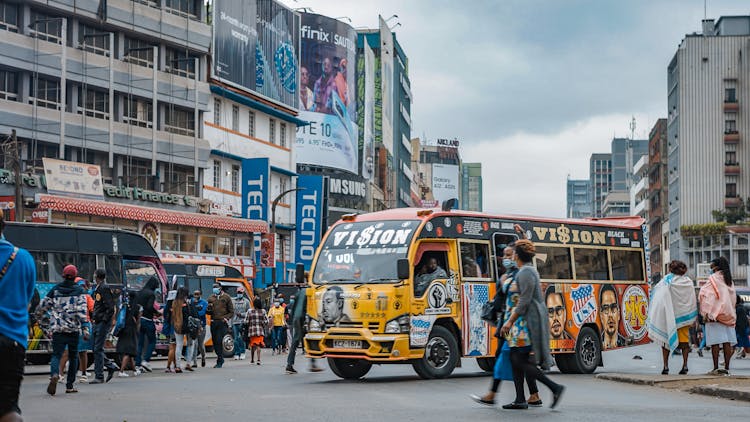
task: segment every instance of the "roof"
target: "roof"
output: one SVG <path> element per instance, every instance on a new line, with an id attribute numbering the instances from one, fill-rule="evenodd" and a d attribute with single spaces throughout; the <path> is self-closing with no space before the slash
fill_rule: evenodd
<path id="1" fill-rule="evenodd" d="M 201 259 L 179 258 L 161 258 L 161 262 L 164 264 L 184 264 L 207 265 L 211 265 L 229 267 L 235 268 L 233 266 L 223 262 Z"/>
<path id="2" fill-rule="evenodd" d="M 268 224 L 264 221 L 178 211 L 101 201 L 79 199 L 44 194 L 40 195 L 39 208 L 57 211 L 142 221 L 167 224 L 211 228 L 233 231 L 252 233 L 268 233 Z"/>
<path id="3" fill-rule="evenodd" d="M 417 208 L 397 208 L 359 215 L 358 214 L 355 221 L 403 220 L 427 220 L 440 217 L 449 216 L 454 216 L 495 219 L 518 220 L 566 224 L 573 224 L 606 227 L 640 229 L 645 220 L 639 216 L 625 217 L 599 218 L 569 219 L 553 218 L 507 214 L 492 214 L 469 211 L 455 210 L 446 212 L 439 209 L 432 209 L 432 213 L 420 216 L 416 215 L 418 211 L 424 211 L 429 209 Z"/>

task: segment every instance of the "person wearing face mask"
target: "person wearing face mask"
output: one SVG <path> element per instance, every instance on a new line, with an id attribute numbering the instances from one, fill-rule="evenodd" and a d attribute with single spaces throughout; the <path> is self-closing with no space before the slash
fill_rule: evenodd
<path id="1" fill-rule="evenodd" d="M 232 323 L 234 343 L 234 360 L 243 360 L 246 358 L 245 351 L 245 344 L 243 336 L 244 328 L 244 322 L 247 317 L 247 314 L 250 308 L 250 304 L 249 300 L 245 295 L 245 291 L 243 287 L 238 287 L 236 296 L 233 300 L 234 309 L 235 311 L 232 319 Z"/>
<path id="2" fill-rule="evenodd" d="M 213 295 L 208 299 L 209 307 L 209 314 L 212 318 L 211 323 L 211 334 L 214 350 L 217 356 L 217 361 L 213 368 L 221 368 L 224 362 L 222 341 L 228 330 L 228 325 L 234 314 L 234 306 L 231 297 L 223 290 L 221 285 L 217 283 L 213 285 Z"/>
<path id="3" fill-rule="evenodd" d="M 268 318 L 272 326 L 272 354 L 281 354 L 282 347 L 282 343 L 281 343 L 283 331 L 285 330 L 285 324 L 284 315 L 285 309 L 281 305 L 280 299 L 275 299 L 273 306 L 268 312 Z"/>

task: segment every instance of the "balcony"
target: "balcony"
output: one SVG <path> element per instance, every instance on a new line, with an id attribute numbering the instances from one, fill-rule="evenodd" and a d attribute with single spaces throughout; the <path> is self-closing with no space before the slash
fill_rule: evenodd
<path id="1" fill-rule="evenodd" d="M 645 212 L 649 211 L 649 201 L 646 200 L 642 200 L 636 204 L 632 211 L 633 216 L 634 215 L 645 216 Z"/>
<path id="2" fill-rule="evenodd" d="M 724 134 L 724 143 L 727 144 L 738 144 L 740 140 L 740 136 L 738 132 L 736 131 L 726 131 Z"/>
<path id="3" fill-rule="evenodd" d="M 739 207 L 742 203 L 742 201 L 740 197 L 736 196 L 728 196 L 724 198 L 724 204 L 725 208 L 730 208 Z"/>
<path id="4" fill-rule="evenodd" d="M 725 164 L 725 175 L 739 175 L 741 172 L 740 165 L 737 163 L 728 162 L 726 163 Z"/>
<path id="5" fill-rule="evenodd" d="M 737 101 L 736 100 L 732 101 L 731 100 L 729 101 L 725 100 L 723 104 L 723 110 L 726 112 L 735 112 L 739 110 L 739 105 Z"/>
<path id="6" fill-rule="evenodd" d="M 649 188 L 648 178 L 644 177 L 632 188 L 632 192 L 635 197 L 640 197 L 644 196 L 647 192 Z"/>

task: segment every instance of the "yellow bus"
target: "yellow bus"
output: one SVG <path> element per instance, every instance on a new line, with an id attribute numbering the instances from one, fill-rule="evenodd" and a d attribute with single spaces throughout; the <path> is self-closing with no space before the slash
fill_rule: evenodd
<path id="1" fill-rule="evenodd" d="M 308 357 L 327 358 L 333 372 L 341 378 L 354 379 L 364 376 L 373 364 L 408 363 L 424 379 L 449 376 L 463 357 L 476 358 L 482 370 L 492 371 L 497 343 L 495 328 L 481 319 L 481 309 L 495 294 L 498 263 L 505 247 L 521 236 L 532 240 L 538 248 L 534 263 L 540 274 L 550 322 L 550 347 L 560 370 L 565 373 L 592 373 L 602 362 L 601 351 L 649 342 L 644 325 L 648 307 L 647 258 L 648 238 L 641 217 L 570 220 L 405 208 L 360 215 L 347 215 L 330 228 L 317 251 L 309 276 L 305 345 Z"/>

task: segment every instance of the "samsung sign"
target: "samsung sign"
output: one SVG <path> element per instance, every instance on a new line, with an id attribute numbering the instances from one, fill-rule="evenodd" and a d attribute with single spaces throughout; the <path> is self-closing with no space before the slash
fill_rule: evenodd
<path id="1" fill-rule="evenodd" d="M 297 187 L 303 189 L 297 191 L 296 210 L 296 234 L 295 250 L 296 262 L 304 264 L 306 269 L 310 269 L 311 264 L 316 250 L 320 242 L 322 231 L 322 221 L 324 194 L 323 176 L 309 175 L 300 175 L 297 180 Z"/>
<path id="2" fill-rule="evenodd" d="M 334 194 L 352 196 L 366 198 L 367 194 L 367 184 L 363 181 L 330 177 L 329 184 L 329 193 Z"/>
<path id="3" fill-rule="evenodd" d="M 268 215 L 270 167 L 268 158 L 242 159 L 242 218 L 268 221 Z M 260 234 L 256 234 L 254 239 L 255 249 L 255 262 L 260 262 L 261 244 L 261 239 Z"/>

